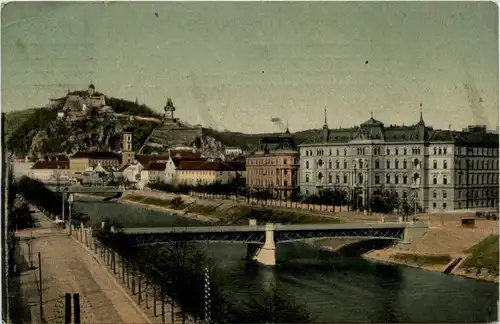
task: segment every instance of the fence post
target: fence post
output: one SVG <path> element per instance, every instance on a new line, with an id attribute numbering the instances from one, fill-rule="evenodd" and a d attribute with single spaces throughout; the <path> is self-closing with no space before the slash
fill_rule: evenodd
<path id="1" fill-rule="evenodd" d="M 165 295 L 163 287 L 161 289 L 161 305 L 162 319 L 162 323 L 165 324 Z"/>
<path id="2" fill-rule="evenodd" d="M 39 304 L 40 310 L 40 315 L 41 323 L 44 323 L 45 321 L 43 311 L 43 294 L 42 275 L 42 271 L 41 256 L 41 252 L 38 252 L 38 264 L 39 272 L 38 270 L 39 276 L 39 300 L 40 306 Z"/>
<path id="3" fill-rule="evenodd" d="M 153 314 L 155 318 L 157 315 L 156 308 L 157 310 L 156 303 L 157 302 L 156 295 L 157 291 L 156 290 L 156 286 L 157 285 L 153 284 Z"/>
<path id="4" fill-rule="evenodd" d="M 138 303 L 140 306 L 141 302 L 141 297 L 142 299 L 141 292 L 141 281 L 142 277 L 140 273 L 139 275 L 138 282 Z"/>
<path id="5" fill-rule="evenodd" d="M 125 257 L 121 256 L 121 260 L 122 276 L 122 282 L 125 283 L 125 267 L 124 258 Z"/>
<path id="6" fill-rule="evenodd" d="M 136 289 L 135 291 L 136 285 L 136 275 L 135 266 L 136 265 L 132 266 L 132 294 L 135 295 L 136 293 Z"/>

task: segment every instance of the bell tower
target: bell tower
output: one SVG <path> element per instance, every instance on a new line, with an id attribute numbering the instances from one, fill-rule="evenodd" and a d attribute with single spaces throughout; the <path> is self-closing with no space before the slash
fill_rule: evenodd
<path id="1" fill-rule="evenodd" d="M 130 129 L 125 129 L 123 133 L 122 146 L 122 165 L 127 165 L 131 163 L 135 160 L 135 154 L 132 149 L 132 133 Z"/>
<path id="2" fill-rule="evenodd" d="M 164 119 L 168 121 L 174 122 L 175 121 L 174 114 L 175 110 L 176 110 L 174 106 L 171 98 L 169 98 L 168 97 L 167 102 L 164 108 L 165 113 L 164 114 Z"/>

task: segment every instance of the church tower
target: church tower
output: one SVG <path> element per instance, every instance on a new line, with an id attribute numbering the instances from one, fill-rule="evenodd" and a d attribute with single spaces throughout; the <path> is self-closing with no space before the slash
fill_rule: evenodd
<path id="1" fill-rule="evenodd" d="M 122 146 L 122 165 L 127 165 L 131 163 L 135 160 L 135 154 L 132 149 L 132 134 L 130 129 L 125 129 L 123 133 Z"/>
<path id="2" fill-rule="evenodd" d="M 164 114 L 164 119 L 171 122 L 174 122 L 175 120 L 174 116 L 175 108 L 174 106 L 171 98 L 169 98 L 168 97 L 167 102 L 164 108 L 165 113 Z"/>

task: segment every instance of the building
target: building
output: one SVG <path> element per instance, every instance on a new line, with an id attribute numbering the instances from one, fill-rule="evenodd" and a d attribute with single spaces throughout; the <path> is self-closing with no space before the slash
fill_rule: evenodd
<path id="1" fill-rule="evenodd" d="M 166 163 L 160 162 L 151 161 L 143 168 L 140 174 L 140 182 L 142 187 L 152 183 L 165 182 L 165 175 Z"/>
<path id="2" fill-rule="evenodd" d="M 317 194 L 320 190 L 337 188 L 348 192 L 349 197 L 359 197 L 359 204 L 369 209 L 370 198 L 375 190 L 392 189 L 397 191 L 400 198 L 427 211 L 437 211 L 477 207 L 492 208 L 498 206 L 498 135 L 487 133 L 485 127 L 472 127 L 462 131 L 444 130 L 436 130 L 426 125 L 421 112 L 419 121 L 413 126 L 387 126 L 372 117 L 358 127 L 335 129 L 328 129 L 325 109 L 325 121 L 322 129 L 309 139 L 299 145 L 300 155 L 300 169 L 299 182 L 301 194 L 306 195 Z"/>
<path id="3" fill-rule="evenodd" d="M 297 178 L 299 155 L 293 138 L 288 129 L 285 133 L 279 136 L 271 137 L 264 137 L 261 141 L 259 149 L 251 154 L 246 159 L 246 168 L 247 172 L 246 183 L 247 187 L 251 192 L 262 191 L 269 191 L 274 195 L 280 198 L 291 197 L 297 190 Z"/>
<path id="4" fill-rule="evenodd" d="M 226 147 L 225 150 L 225 155 L 228 156 L 241 156 L 243 154 L 243 150 L 241 148 L 237 147 Z"/>
<path id="5" fill-rule="evenodd" d="M 218 183 L 223 184 L 228 184 L 239 178 L 245 178 L 245 164 L 238 162 L 226 162 L 219 160 L 205 160 L 207 161 L 199 160 L 197 161 L 181 160 L 178 165 L 176 179 L 179 184 L 192 185 L 192 186 L 201 185 L 206 185 Z"/>
<path id="6" fill-rule="evenodd" d="M 68 92 L 65 97 L 54 99 L 49 99 L 48 107 L 57 107 L 62 106 L 62 109 L 58 112 L 57 117 L 61 119 L 67 118 L 73 121 L 85 119 L 92 108 L 96 108 L 100 110 L 105 110 L 110 108 L 106 103 L 104 94 L 97 92 L 94 85 L 90 84 L 86 90 L 80 91 L 70 91 L 68 88 Z"/>
<path id="7" fill-rule="evenodd" d="M 53 161 L 42 160 L 34 163 L 30 170 L 28 174 L 29 177 L 43 182 L 56 182 L 60 181 L 63 182 L 69 180 L 69 161 Z"/>
<path id="8" fill-rule="evenodd" d="M 165 174 L 164 182 L 172 184 L 177 184 L 178 182 L 177 176 L 178 174 L 177 170 L 181 161 L 206 161 L 207 159 L 201 157 L 201 153 L 194 152 L 187 150 L 176 150 L 169 150 L 169 158 L 166 163 Z"/>
<path id="9" fill-rule="evenodd" d="M 70 168 L 70 177 L 74 177 L 81 178 L 82 174 L 89 168 L 94 168 L 100 165 L 105 169 L 112 168 L 118 168 L 121 164 L 121 155 L 113 152 L 77 152 L 71 156 L 69 160 Z"/>
<path id="10" fill-rule="evenodd" d="M 135 161 L 135 153 L 132 148 L 132 134 L 130 129 L 125 129 L 122 136 L 122 158 L 121 160 L 122 166 L 128 165 L 133 162 Z"/>
<path id="11" fill-rule="evenodd" d="M 147 165 L 151 162 L 161 163 L 165 163 L 169 160 L 169 156 L 147 155 L 141 155 L 137 154 L 139 155 L 135 155 L 135 160 L 129 164 L 125 165 L 120 168 L 122 178 L 126 181 L 131 183 L 135 182 L 139 182 L 141 179 L 141 173 Z"/>

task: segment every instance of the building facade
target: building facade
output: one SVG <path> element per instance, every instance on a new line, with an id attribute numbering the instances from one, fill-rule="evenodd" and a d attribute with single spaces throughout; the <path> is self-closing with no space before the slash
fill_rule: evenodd
<path id="1" fill-rule="evenodd" d="M 121 163 L 121 157 L 119 154 L 112 152 L 77 152 L 71 156 L 69 160 L 70 168 L 70 177 L 81 177 L 83 173 L 89 168 L 94 168 L 100 165 L 105 168 L 118 168 Z"/>
<path id="2" fill-rule="evenodd" d="M 236 162 L 226 162 L 218 160 L 214 161 L 204 161 L 200 160 L 196 161 L 181 160 L 176 171 L 176 179 L 179 184 L 183 184 L 195 186 L 200 185 L 206 185 L 218 183 L 223 184 L 228 184 L 238 178 L 245 178 L 245 167 L 244 163 Z"/>
<path id="3" fill-rule="evenodd" d="M 292 196 L 298 189 L 297 177 L 299 157 L 299 153 L 293 138 L 288 129 L 285 133 L 279 136 L 273 137 L 266 137 L 262 139 L 259 149 L 246 157 L 246 167 L 247 173 L 246 182 L 247 188 L 250 192 L 267 191 L 271 193 L 275 196 L 283 199 Z"/>
<path id="4" fill-rule="evenodd" d="M 299 180 L 301 194 L 307 196 L 325 189 L 339 189 L 347 191 L 349 197 L 360 197 L 362 206 L 369 210 L 370 197 L 375 190 L 392 189 L 398 192 L 400 198 L 426 211 L 437 211 L 472 208 L 498 208 L 498 135 L 486 132 L 485 127 L 471 127 L 462 131 L 442 130 L 435 130 L 425 124 L 421 113 L 420 120 L 414 126 L 387 126 L 372 117 L 358 127 L 343 129 L 328 129 L 325 111 L 325 122 L 323 128 L 299 146 L 300 154 L 300 173 Z"/>

